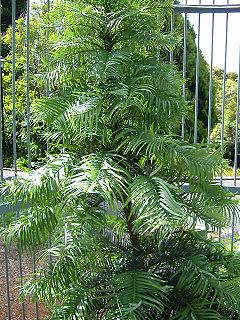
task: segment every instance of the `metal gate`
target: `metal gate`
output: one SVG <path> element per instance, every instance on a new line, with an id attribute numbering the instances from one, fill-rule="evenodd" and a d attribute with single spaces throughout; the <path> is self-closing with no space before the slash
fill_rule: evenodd
<path id="1" fill-rule="evenodd" d="M 174 21 L 175 14 L 183 14 L 184 24 L 182 32 L 184 37 L 183 44 L 183 77 L 185 81 L 183 85 L 183 95 L 186 99 L 187 93 L 186 81 L 188 77 L 187 61 L 188 61 L 187 51 L 188 41 L 187 27 L 189 14 L 198 14 L 197 37 L 196 64 L 195 91 L 193 141 L 195 143 L 199 142 L 199 128 L 198 124 L 199 120 L 199 81 L 201 69 L 200 66 L 200 58 L 201 50 L 200 46 L 201 28 L 201 19 L 202 15 L 207 14 L 211 15 L 211 22 L 209 35 L 211 38 L 211 59 L 209 67 L 209 90 L 207 142 L 211 144 L 211 134 L 213 127 L 212 121 L 213 97 L 213 70 L 214 62 L 213 58 L 215 29 L 215 16 L 220 13 L 225 14 L 225 32 L 223 39 L 225 48 L 224 59 L 221 118 L 221 146 L 225 143 L 224 129 L 227 97 L 226 92 L 227 68 L 229 25 L 231 14 L 238 14 L 240 19 L 240 5 L 230 5 L 228 0 L 227 5 L 215 5 L 215 1 L 213 0 L 212 5 L 201 5 L 201 0 L 199 0 L 199 5 L 188 5 L 186 0 L 185 4 L 175 5 L 171 20 L 171 30 L 173 33 L 175 28 Z M 17 265 L 19 284 L 23 281 L 23 276 L 32 271 L 35 271 L 37 267 L 35 254 L 31 257 L 22 257 L 17 248 L 9 249 L 0 242 L 0 266 L 2 269 L 0 273 L 0 285 L 4 283 L 4 291 L 0 292 L 0 319 L 4 320 L 31 319 L 42 319 L 43 315 L 39 310 L 39 305 L 36 303 L 33 308 L 31 303 L 21 303 L 16 301 L 16 292 L 12 292 L 12 287 L 16 285 L 12 280 L 13 275 L 16 278 L 12 270 L 13 265 Z M 0 111 L 0 177 L 2 182 L 7 178 L 23 174 L 17 170 L 17 162 L 18 158 L 17 151 L 16 103 L 15 95 L 16 87 L 16 0 L 12 0 L 12 106 L 13 128 L 13 165 L 11 170 L 4 168 L 3 153 L 3 115 Z M 28 157 L 28 167 L 31 168 L 31 156 L 30 143 L 31 137 L 30 114 L 30 106 L 31 104 L 29 91 L 30 85 L 30 11 L 30 0 L 27 0 L 26 27 L 27 40 L 25 45 L 26 47 L 26 118 L 27 134 L 26 141 Z M 238 185 L 238 179 L 237 171 L 238 167 L 239 121 L 240 87 L 240 49 L 239 52 L 238 89 L 237 95 L 235 136 L 234 143 L 234 168 L 232 178 L 227 178 L 222 174 L 219 178 L 219 183 L 224 186 L 228 187 L 231 191 L 240 194 L 240 182 Z M 0 210 L 2 221 L 2 226 L 5 228 L 7 223 L 6 218 L 7 213 L 12 210 L 11 204 L 1 203 Z M 183 115 L 181 131 L 182 139 L 186 139 L 186 119 Z M 233 221 L 231 231 L 231 248 L 233 249 L 236 228 L 235 221 Z M 3 84 L 1 75 L 0 80 L 0 110 L 2 110 L 3 96 Z M 0 59 L 0 76 L 4 68 L 2 56 Z M 174 52 L 170 52 L 170 62 L 174 64 Z M 46 96 L 49 92 L 48 81 L 46 79 Z M 50 8 L 50 1 L 46 0 L 47 10 Z M 17 314 L 13 309 L 13 305 L 18 308 Z M 0 57 L 1 55 L 1 40 L 0 42 Z M 16 220 L 17 218 L 17 207 L 16 209 Z"/>

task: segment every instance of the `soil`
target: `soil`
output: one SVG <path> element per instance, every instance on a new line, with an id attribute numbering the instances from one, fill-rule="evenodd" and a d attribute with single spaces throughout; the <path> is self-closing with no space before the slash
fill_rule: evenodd
<path id="1" fill-rule="evenodd" d="M 12 246 L 10 250 L 8 250 L 8 265 L 9 275 L 10 289 L 11 311 L 11 320 L 22 320 L 22 304 L 19 298 L 19 286 L 20 282 L 19 269 L 19 256 L 16 247 Z M 6 279 L 5 250 L 3 245 L 0 241 L 0 320 L 8 320 L 8 307 L 7 300 Z M 36 319 L 36 304 L 30 301 L 24 302 L 26 316 L 24 320 L 32 320 Z M 33 272 L 33 262 L 31 257 L 25 255 L 22 257 L 23 275 L 26 276 Z M 49 312 L 43 305 L 39 304 L 38 307 L 38 314 L 39 312 L 38 320 L 43 320 L 48 318 Z"/>

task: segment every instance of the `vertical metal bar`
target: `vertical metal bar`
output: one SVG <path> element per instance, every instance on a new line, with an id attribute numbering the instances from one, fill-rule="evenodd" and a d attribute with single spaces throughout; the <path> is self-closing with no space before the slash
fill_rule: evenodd
<path id="1" fill-rule="evenodd" d="M 49 97 L 50 91 L 50 87 L 49 78 L 47 74 L 46 83 L 46 96 Z M 47 59 L 49 54 L 48 48 L 49 34 L 49 30 L 47 29 L 46 37 L 47 41 L 46 55 Z M 52 245 L 52 241 L 51 234 L 49 234 L 48 245 L 48 246 L 50 249 Z M 47 11 L 49 15 L 50 9 L 50 0 L 47 0 Z M 52 259 L 52 255 L 50 252 L 49 259 L 49 263 L 51 267 L 53 262 Z M 47 141 L 47 152 L 49 149 L 49 144 Z"/>
<path id="2" fill-rule="evenodd" d="M 234 186 L 238 185 L 237 184 L 237 177 L 238 159 L 238 144 L 239 140 L 238 138 L 239 124 L 239 120 L 240 102 L 240 44 L 239 46 L 239 62 L 238 79 L 238 88 L 237 97 L 236 114 L 236 120 L 235 137 L 235 146 L 234 163 Z"/>
<path id="3" fill-rule="evenodd" d="M 183 96 L 186 101 L 186 88 L 187 70 L 187 13 L 185 13 L 184 16 L 184 41 L 183 58 Z M 185 138 L 185 117 L 186 116 L 182 115 L 182 124 L 181 135 L 183 142 Z M 185 0 L 185 4 L 187 4 L 187 0 Z"/>
<path id="4" fill-rule="evenodd" d="M 13 151 L 14 171 L 16 177 L 17 175 L 17 154 L 16 133 L 16 95 L 15 97 L 16 91 L 16 0 L 12 0 L 12 103 L 13 125 Z M 23 274 L 22 261 L 22 257 L 21 252 L 19 247 L 18 253 L 19 255 L 19 271 L 21 283 L 22 285 Z M 26 304 L 22 303 L 22 319 L 25 320 L 25 305 Z M 18 218 L 18 214 L 17 212 L 16 218 Z"/>
<path id="5" fill-rule="evenodd" d="M 171 28 L 170 32 L 173 33 L 174 31 L 174 10 L 171 15 L 171 24 L 170 28 Z M 170 53 L 170 63 L 174 62 L 173 61 L 173 50 L 171 50 Z"/>
<path id="6" fill-rule="evenodd" d="M 233 209 L 232 225 L 231 236 L 231 252 L 233 252 L 234 248 L 234 243 L 235 227 L 235 209 Z"/>
<path id="7" fill-rule="evenodd" d="M 31 137 L 30 124 L 30 0 L 27 0 L 27 16 L 26 35 L 26 112 L 27 132 L 27 145 L 28 163 L 28 167 L 31 168 L 31 150 L 30 141 Z"/>
<path id="8" fill-rule="evenodd" d="M 37 271 L 36 262 L 36 256 L 34 251 L 33 253 L 33 258 L 32 256 L 33 260 L 33 266 L 34 276 L 35 278 L 36 269 Z M 39 320 L 39 311 L 38 302 L 36 302 L 35 305 L 35 319 L 38 320 Z"/>
<path id="9" fill-rule="evenodd" d="M 198 139 L 198 120 L 199 102 L 199 74 L 200 54 L 200 37 L 201 19 L 201 15 L 199 12 L 198 17 L 198 26 L 197 45 L 197 49 L 196 68 L 196 79 L 195 98 L 195 110 L 194 129 L 194 143 L 197 143 Z M 199 4 L 201 5 L 201 0 L 199 0 Z"/>
<path id="10" fill-rule="evenodd" d="M 226 21 L 225 40 L 225 51 L 224 66 L 223 85 L 223 89 L 222 108 L 222 113 L 221 132 L 221 139 L 222 153 L 223 151 L 224 139 L 224 135 L 225 117 L 225 113 L 226 95 L 226 75 L 227 63 L 228 37 L 228 20 L 229 16 L 227 12 L 226 14 Z M 220 182 L 222 186 L 223 176 L 223 172 L 221 172 Z M 227 2 L 227 4 L 229 4 L 229 0 Z"/>
<path id="11" fill-rule="evenodd" d="M 227 12 L 226 14 L 226 21 L 225 40 L 225 51 L 224 66 L 223 85 L 223 90 L 222 109 L 222 113 L 221 132 L 221 140 L 222 156 L 223 154 L 224 136 L 225 117 L 225 113 L 226 95 L 226 76 L 227 62 L 227 58 L 228 40 L 228 20 L 229 16 Z M 223 171 L 221 168 L 220 184 L 222 185 L 223 183 Z M 219 229 L 219 242 L 221 239 L 221 229 Z M 229 4 L 229 0 L 227 0 L 227 4 Z"/>
<path id="12" fill-rule="evenodd" d="M 1 20 L 2 12 L 2 7 L 0 4 L 0 179 L 3 180 L 3 144 L 2 119 L 2 110 L 3 104 L 2 106 L 3 98 L 3 86 L 2 79 L 3 63 L 3 59 L 1 55 L 2 53 L 2 38 L 1 34 L 2 30 L 1 26 L 2 22 Z"/>
<path id="13" fill-rule="evenodd" d="M 238 149 L 239 149 L 238 145 L 239 141 L 238 137 L 239 125 L 239 121 L 240 101 L 240 43 L 239 45 L 239 61 L 238 80 L 238 86 L 237 97 L 236 114 L 236 118 L 235 137 L 235 145 L 234 164 L 234 186 L 238 185 L 237 184 L 237 179 L 238 159 Z M 232 253 L 234 249 L 234 245 L 235 227 L 235 221 L 236 213 L 234 208 L 233 213 L 232 227 L 231 240 L 231 251 Z"/>
<path id="14" fill-rule="evenodd" d="M 211 142 L 211 135 L 212 117 L 212 113 L 213 95 L 213 60 L 214 42 L 214 27 L 215 19 L 215 15 L 213 12 L 212 17 L 212 24 L 211 43 L 211 56 L 210 67 L 210 71 L 209 90 L 209 100 L 208 119 L 208 144 L 212 143 Z M 215 5 L 215 0 L 213 0 L 213 5 Z"/>
<path id="15" fill-rule="evenodd" d="M 23 285 L 23 268 L 22 257 L 21 248 L 22 250 L 21 242 L 18 247 L 19 264 L 19 269 L 20 281 L 22 287 Z M 22 311 L 22 320 L 25 320 L 26 319 L 26 315 L 25 304 L 23 301 L 21 305 Z M 16 217 L 17 221 L 19 217 L 19 214 L 17 211 Z"/>
<path id="16" fill-rule="evenodd" d="M 12 0 L 12 105 L 13 125 L 12 137 L 13 141 L 13 161 L 15 177 L 17 174 L 17 155 L 16 134 L 16 99 L 15 95 L 16 91 L 16 0 Z"/>
<path id="17" fill-rule="evenodd" d="M 16 0 L 12 0 L 12 104 L 13 124 L 13 160 L 15 176 L 17 175 L 17 154 L 16 133 L 16 97 L 15 99 L 16 87 L 15 79 L 16 73 L 16 63 L 15 65 L 16 57 Z"/>
<path id="18" fill-rule="evenodd" d="M 157 52 L 156 57 L 157 55 L 157 60 L 159 63 L 160 59 L 160 48 L 161 47 L 157 46 Z M 160 17 L 158 13 L 157 18 L 157 25 L 161 24 L 160 23 Z"/>
<path id="19" fill-rule="evenodd" d="M 9 271 L 8 254 L 8 249 L 6 245 L 4 243 L 4 251 L 5 269 L 6 287 L 7 306 L 8 318 L 8 320 L 10 320 L 12 319 L 11 312 L 11 306 L 10 289 Z M 6 228 L 6 223 L 5 214 L 3 211 L 2 216 L 2 222 L 3 228 Z"/>
<path id="20" fill-rule="evenodd" d="M 27 141 L 28 161 L 28 166 L 31 170 L 31 137 L 30 116 L 30 0 L 27 0 L 27 11 L 26 40 L 26 99 L 27 127 Z M 36 302 L 35 305 L 35 319 L 38 320 L 39 318 L 39 311 L 38 302 Z M 35 275 L 36 269 L 36 260 L 35 253 L 34 251 L 32 256 L 33 264 L 33 269 Z"/>
<path id="21" fill-rule="evenodd" d="M 50 93 L 50 89 L 49 78 L 47 74 L 46 83 L 46 95 L 48 98 Z M 47 45 L 46 50 L 46 58 L 48 58 L 48 53 L 49 55 L 48 48 L 49 32 L 48 28 L 46 34 Z M 47 0 L 47 12 L 49 16 L 50 6 L 50 0 Z M 47 154 L 49 151 L 49 140 L 47 137 Z M 48 127 L 47 129 L 47 134 L 48 132 Z"/>
<path id="22" fill-rule="evenodd" d="M 50 89 L 49 78 L 47 75 L 46 82 L 46 96 L 49 97 Z M 49 35 L 49 31 L 47 28 L 46 37 L 47 46 L 46 49 L 46 57 L 47 59 L 49 54 L 48 47 Z M 50 0 L 47 0 L 46 5 L 47 3 L 47 12 L 49 16 L 50 8 Z"/>
<path id="23" fill-rule="evenodd" d="M 3 59 L 1 55 L 2 51 L 2 27 L 1 29 L 2 21 L 2 7 L 0 4 L 0 181 L 1 184 L 3 180 L 3 141 L 2 122 L 3 118 L 2 118 L 3 88 L 2 78 L 3 64 Z M 4 252 L 5 272 L 6 290 L 7 306 L 7 310 L 8 320 L 11 320 L 11 310 L 10 289 L 9 272 L 8 257 L 8 253 L 6 245 L 4 245 Z M 2 225 L 4 229 L 6 227 L 5 214 L 6 213 L 2 212 Z M 0 195 L 0 200 L 1 202 L 2 198 Z"/>

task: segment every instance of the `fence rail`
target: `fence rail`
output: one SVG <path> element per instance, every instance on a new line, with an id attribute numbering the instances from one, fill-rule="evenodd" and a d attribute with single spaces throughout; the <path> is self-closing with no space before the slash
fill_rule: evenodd
<path id="1" fill-rule="evenodd" d="M 201 13 L 199 14 L 206 13 L 239 13 L 240 11 L 240 5 L 174 5 L 174 11 L 180 13 Z"/>

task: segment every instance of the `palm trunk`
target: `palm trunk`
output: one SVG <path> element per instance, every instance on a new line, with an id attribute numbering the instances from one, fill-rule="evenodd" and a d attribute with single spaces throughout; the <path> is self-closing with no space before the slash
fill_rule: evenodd
<path id="1" fill-rule="evenodd" d="M 139 256 L 140 254 L 140 245 L 138 235 L 134 232 L 133 227 L 133 220 L 131 216 L 131 207 L 129 204 L 128 207 L 124 208 L 126 209 L 124 210 L 127 223 L 130 240 L 132 248 L 132 252 L 134 256 Z"/>

